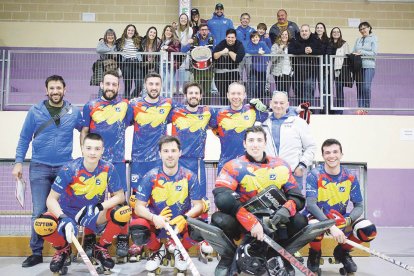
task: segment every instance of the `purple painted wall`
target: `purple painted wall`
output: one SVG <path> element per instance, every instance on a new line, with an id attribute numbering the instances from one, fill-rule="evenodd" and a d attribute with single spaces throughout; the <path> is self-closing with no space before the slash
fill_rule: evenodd
<path id="1" fill-rule="evenodd" d="M 414 186 L 412 182 L 414 178 L 414 169 L 368 169 L 367 198 L 367 208 L 368 218 L 378 226 L 414 226 L 414 213 L 412 209 L 414 202 Z"/>

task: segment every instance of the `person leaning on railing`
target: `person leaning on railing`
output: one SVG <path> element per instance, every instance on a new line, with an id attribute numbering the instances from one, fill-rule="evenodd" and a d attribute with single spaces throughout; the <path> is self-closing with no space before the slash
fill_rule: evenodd
<path id="1" fill-rule="evenodd" d="M 118 52 L 121 52 L 120 56 L 121 66 L 121 70 L 123 75 L 124 81 L 124 98 L 131 98 L 131 95 L 138 94 L 141 90 L 142 84 L 142 80 L 140 64 L 142 62 L 142 58 L 139 53 L 141 50 L 141 39 L 142 39 L 139 35 L 135 26 L 130 24 L 125 27 L 122 35 L 116 42 L 116 48 Z M 131 93 L 132 86 L 132 82 L 135 82 L 135 90 Z"/>
<path id="2" fill-rule="evenodd" d="M 161 47 L 162 41 L 158 36 L 157 29 L 153 26 L 147 29 L 146 35 L 142 38 L 141 46 L 142 52 L 147 53 L 155 53 L 159 52 Z M 147 54 L 142 57 L 143 61 L 142 72 L 141 78 L 142 78 L 141 82 L 143 82 L 145 76 L 149 73 L 159 73 L 159 54 L 150 55 L 152 54 Z M 134 97 L 140 96 L 138 90 Z M 144 91 L 143 94 L 141 96 L 144 96 Z"/>
<path id="3" fill-rule="evenodd" d="M 353 50 L 353 54 L 362 56 L 362 69 L 356 77 L 357 91 L 358 107 L 362 108 L 362 113 L 365 114 L 367 113 L 365 109 L 370 107 L 371 95 L 371 86 L 373 78 L 375 74 L 375 57 L 377 54 L 378 43 L 377 38 L 372 32 L 372 26 L 367 22 L 363 22 L 359 24 L 359 32 L 361 33 L 361 37 L 356 40 Z"/>

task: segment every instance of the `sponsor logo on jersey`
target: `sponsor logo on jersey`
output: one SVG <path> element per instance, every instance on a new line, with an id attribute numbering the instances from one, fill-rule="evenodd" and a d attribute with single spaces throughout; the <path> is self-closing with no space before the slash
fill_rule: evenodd
<path id="1" fill-rule="evenodd" d="M 138 192 L 142 192 L 142 186 L 140 185 L 138 185 Z"/>
<path id="2" fill-rule="evenodd" d="M 200 115 L 198 116 L 199 120 L 203 120 L 204 116 L 202 115 Z"/>
<path id="3" fill-rule="evenodd" d="M 62 179 L 61 180 L 60 176 L 57 176 L 55 180 L 55 183 L 60 184 Z"/>
<path id="4" fill-rule="evenodd" d="M 132 174 L 131 177 L 131 181 L 133 182 L 137 182 L 138 180 L 138 175 L 136 174 Z"/>
<path id="5" fill-rule="evenodd" d="M 116 107 L 115 110 L 116 112 L 120 112 L 122 110 L 118 107 Z"/>
<path id="6" fill-rule="evenodd" d="M 176 186 L 176 191 L 182 191 L 182 186 Z"/>
<path id="7" fill-rule="evenodd" d="M 96 185 L 100 185 L 101 184 L 101 180 L 100 179 L 96 179 Z"/>
<path id="8" fill-rule="evenodd" d="M 160 109 L 159 112 L 160 114 L 164 114 L 165 112 L 165 110 L 164 109 Z"/>
<path id="9" fill-rule="evenodd" d="M 276 174 L 270 174 L 269 177 L 270 180 L 275 180 L 276 178 Z"/>
<path id="10" fill-rule="evenodd" d="M 339 192 L 345 192 L 345 187 L 339 187 Z"/>
<path id="11" fill-rule="evenodd" d="M 249 116 L 247 115 L 245 115 L 244 118 L 245 120 L 249 120 Z"/>

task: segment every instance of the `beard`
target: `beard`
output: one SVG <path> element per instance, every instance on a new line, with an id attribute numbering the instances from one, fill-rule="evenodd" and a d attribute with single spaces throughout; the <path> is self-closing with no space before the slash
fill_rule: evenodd
<path id="1" fill-rule="evenodd" d="M 56 105 L 58 105 L 62 103 L 63 101 L 63 95 L 57 94 L 59 95 L 53 94 L 55 95 L 48 95 L 48 97 L 49 101 Z M 54 99 L 54 96 L 59 96 L 58 99 Z"/>
<path id="2" fill-rule="evenodd" d="M 105 100 L 110 101 L 114 99 L 118 96 L 118 93 L 113 90 L 105 90 L 102 95 L 103 96 Z M 109 92 L 112 92 L 113 94 L 113 96 L 111 97 L 107 96 L 108 91 Z"/>
<path id="3" fill-rule="evenodd" d="M 148 91 L 147 96 L 152 99 L 153 99 L 153 100 L 158 98 L 160 96 L 160 92 L 156 90 L 150 90 L 152 91 Z M 152 92 L 154 92 L 154 91 L 158 93 L 154 96 L 153 97 Z"/>
<path id="4" fill-rule="evenodd" d="M 188 107 L 189 105 L 192 109 L 193 108 L 197 107 L 200 103 L 201 100 L 196 100 L 198 101 L 194 104 L 192 103 L 192 99 L 188 100 L 187 101 Z"/>

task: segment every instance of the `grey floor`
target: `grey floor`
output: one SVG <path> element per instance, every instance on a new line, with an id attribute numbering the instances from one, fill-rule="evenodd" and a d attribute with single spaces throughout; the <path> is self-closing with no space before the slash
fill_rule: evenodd
<path id="1" fill-rule="evenodd" d="M 414 228 L 378 228 L 378 238 L 372 242 L 371 248 L 403 263 L 414 267 Z M 358 266 L 358 271 L 355 275 L 396 275 L 401 276 L 414 274 L 406 270 L 374 256 L 369 257 L 359 257 L 354 259 Z M 50 258 L 46 258 L 44 263 L 38 265 L 32 268 L 21 268 L 21 262 L 25 259 L 21 257 L 0 257 L 0 266 L 1 276 L 7 275 L 12 276 L 17 275 L 21 276 L 52 275 L 49 269 L 49 264 Z M 132 264 L 115 265 L 112 275 L 145 275 L 147 274 L 144 268 L 145 261 Z M 207 264 L 199 262 L 195 257 L 193 261 L 202 276 L 214 275 L 214 269 L 217 263 L 217 259 Z M 88 271 L 86 267 L 83 263 L 73 263 L 69 268 L 68 275 L 88 275 Z M 339 275 L 339 271 L 340 265 L 328 264 L 327 258 L 325 258 L 325 264 L 321 266 L 322 270 L 322 275 Z M 174 275 L 173 268 L 164 268 L 161 275 Z M 296 275 L 302 275 L 297 271 Z"/>

